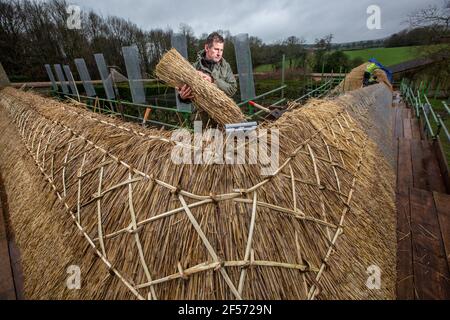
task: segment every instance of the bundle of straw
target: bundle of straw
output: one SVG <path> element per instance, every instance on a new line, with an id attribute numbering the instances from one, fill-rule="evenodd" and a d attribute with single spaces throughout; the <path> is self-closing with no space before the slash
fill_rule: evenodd
<path id="1" fill-rule="evenodd" d="M 208 113 L 209 116 L 220 125 L 245 122 L 245 117 L 243 113 L 233 100 L 229 97 L 215 85 L 203 79 L 189 63 L 189 62 L 180 55 L 176 49 L 170 49 L 162 58 L 156 67 L 156 76 L 172 87 L 181 87 L 186 83 L 192 90 L 194 98 L 193 100 L 196 106 Z"/>

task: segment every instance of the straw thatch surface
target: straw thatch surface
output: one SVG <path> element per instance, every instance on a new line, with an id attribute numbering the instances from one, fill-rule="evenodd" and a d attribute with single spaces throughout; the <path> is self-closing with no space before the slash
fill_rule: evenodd
<path id="1" fill-rule="evenodd" d="M 340 84 L 334 88 L 333 92 L 335 93 L 352 91 L 361 88 L 363 84 L 364 73 L 366 68 L 369 63 L 365 63 L 351 70 L 350 72 Z M 377 77 L 377 82 L 385 84 L 392 92 L 393 90 L 392 86 L 387 77 L 385 71 L 378 69 L 374 73 Z"/>
<path id="2" fill-rule="evenodd" d="M 121 126 L 118 121 L 32 94 L 6 88 L 0 92 L 0 164 L 10 205 L 11 222 L 22 256 L 27 298 L 69 298 L 98 299 L 111 298 L 204 299 L 389 299 L 395 297 L 395 259 L 394 176 L 392 168 L 367 133 L 384 130 L 370 116 L 371 110 L 386 108 L 378 102 L 387 94 L 383 86 L 377 85 L 332 101 L 325 100 L 293 110 L 268 127 L 280 129 L 280 168 L 273 177 L 262 178 L 259 165 L 174 165 L 169 158 L 173 143 L 167 139 L 170 133 L 153 130 L 142 131 L 131 125 Z M 82 289 L 71 291 L 65 287 L 66 269 L 70 265 L 80 265 L 82 273 Z M 376 264 L 382 271 L 382 286 L 380 290 L 368 290 L 366 268 Z"/>
<path id="3" fill-rule="evenodd" d="M 204 111 L 216 122 L 222 127 L 226 124 L 241 123 L 246 121 L 245 116 L 236 103 L 215 85 L 205 80 L 200 76 L 189 62 L 180 55 L 176 49 L 170 49 L 162 58 L 156 67 L 156 76 L 172 87 L 181 87 L 185 84 L 191 87 L 194 98 L 193 100 L 194 104 Z"/>

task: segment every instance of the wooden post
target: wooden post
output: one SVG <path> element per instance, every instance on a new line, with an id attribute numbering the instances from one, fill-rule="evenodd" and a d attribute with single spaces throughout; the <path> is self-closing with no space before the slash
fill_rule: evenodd
<path id="1" fill-rule="evenodd" d="M 150 118 L 152 109 L 150 108 L 146 108 L 143 120 L 143 124 L 145 124 Z"/>

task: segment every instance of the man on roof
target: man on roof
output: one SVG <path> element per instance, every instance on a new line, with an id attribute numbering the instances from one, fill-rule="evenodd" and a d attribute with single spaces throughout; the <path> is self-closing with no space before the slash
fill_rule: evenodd
<path id="1" fill-rule="evenodd" d="M 233 96 L 237 90 L 237 84 L 230 66 L 223 57 L 224 43 L 224 39 L 218 32 L 212 32 L 207 38 L 203 49 L 198 54 L 197 60 L 193 65 L 199 74 L 206 80 L 214 84 L 229 96 Z M 191 88 L 187 85 L 184 85 L 180 88 L 178 88 L 180 101 L 188 104 L 193 97 Z"/>
<path id="2" fill-rule="evenodd" d="M 364 75 L 363 82 L 363 87 L 364 87 L 377 83 L 377 78 L 375 74 L 374 75 L 375 70 L 380 69 L 379 65 L 375 62 L 377 62 L 376 59 L 372 58 L 370 60 L 369 58 L 369 63 L 366 68 Z"/>

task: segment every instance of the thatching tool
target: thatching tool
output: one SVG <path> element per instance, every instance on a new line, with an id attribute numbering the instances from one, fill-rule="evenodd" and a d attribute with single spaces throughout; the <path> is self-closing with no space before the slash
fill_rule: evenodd
<path id="1" fill-rule="evenodd" d="M 254 107 L 265 112 L 269 114 L 266 118 L 268 117 L 273 119 L 277 119 L 286 111 L 285 108 L 277 106 L 272 109 L 267 108 L 253 101 L 249 101 L 249 104 Z"/>

